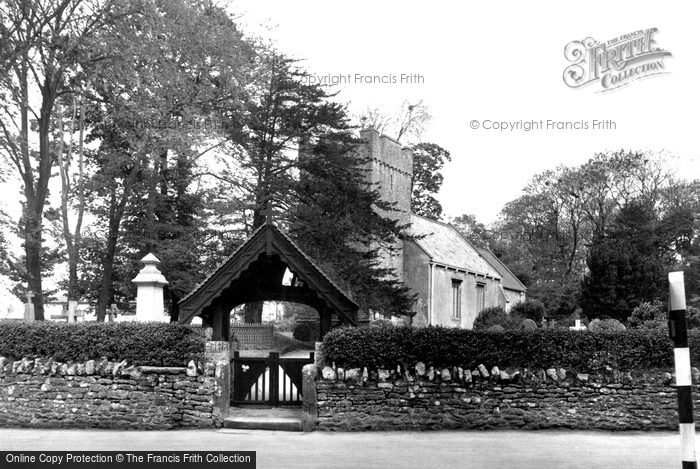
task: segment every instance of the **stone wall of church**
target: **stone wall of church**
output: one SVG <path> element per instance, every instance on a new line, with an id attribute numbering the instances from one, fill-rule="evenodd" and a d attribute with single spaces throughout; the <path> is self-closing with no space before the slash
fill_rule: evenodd
<path id="1" fill-rule="evenodd" d="M 12 362 L 0 356 L 0 427 L 62 428 L 158 429 L 220 427 L 224 418 L 219 404 L 223 394 L 228 401 L 227 378 L 228 362 L 198 364 L 190 363 L 189 367 L 125 366 L 125 362 L 93 361 L 78 363 L 59 363 L 52 360 L 28 359 Z"/>
<path id="2" fill-rule="evenodd" d="M 478 276 L 459 270 L 439 266 L 435 266 L 433 274 L 433 299 L 431 324 L 465 328 L 472 328 L 474 322 L 480 311 L 477 302 L 477 285 L 483 285 L 484 308 L 498 306 L 499 300 L 499 288 L 498 281 L 482 276 Z M 459 316 L 455 317 L 453 313 L 453 280 L 461 282 L 460 293 L 461 306 Z"/>
<path id="3" fill-rule="evenodd" d="M 317 413 L 312 419 L 315 429 L 327 431 L 480 429 L 547 429 L 564 428 L 584 430 L 674 430 L 678 428 L 677 397 L 670 373 L 664 370 L 650 370 L 630 372 L 608 370 L 596 375 L 571 373 L 562 369 L 502 371 L 495 367 L 489 371 L 482 366 L 475 371 L 458 368 L 428 369 L 420 364 L 409 374 L 383 370 L 372 372 L 358 369 L 324 368 L 315 381 L 317 402 L 311 406 Z M 700 403 L 697 387 L 694 391 L 696 409 Z M 694 369 L 695 383 L 700 372 Z"/>
<path id="4" fill-rule="evenodd" d="M 515 304 L 526 301 L 526 296 L 525 292 L 520 292 L 513 290 L 503 289 L 503 291 L 507 301 L 504 309 L 509 312 Z"/>

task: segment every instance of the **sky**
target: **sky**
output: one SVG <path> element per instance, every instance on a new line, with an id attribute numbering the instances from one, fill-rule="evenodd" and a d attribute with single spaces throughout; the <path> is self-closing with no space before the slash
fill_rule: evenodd
<path id="1" fill-rule="evenodd" d="M 448 218 L 471 212 L 483 223 L 494 222 L 505 203 L 518 197 L 531 176 L 560 165 L 578 166 L 599 152 L 627 149 L 672 152 L 678 159 L 676 168 L 682 176 L 700 178 L 700 147 L 696 136 L 700 121 L 700 64 L 695 23 L 700 10 L 693 2 L 453 2 L 407 2 L 358 0 L 342 4 L 315 0 L 286 1 L 266 0 L 237 0 L 231 5 L 246 31 L 274 40 L 281 51 L 298 59 L 311 74 L 327 80 L 350 76 L 332 90 L 340 92 L 336 99 L 348 103 L 351 112 L 358 113 L 369 107 L 392 111 L 404 101 L 426 103 L 433 118 L 422 140 L 436 143 L 450 151 L 453 159 L 443 170 L 445 181 L 438 197 Z M 591 38 L 603 43 L 655 27 L 654 46 L 672 54 L 663 58 L 663 73 L 630 82 L 627 86 L 604 92 L 600 80 L 578 88 L 567 87 L 562 76 L 570 63 L 563 52 L 568 43 Z M 387 83 L 371 82 L 355 76 L 382 76 Z M 514 129 L 496 130 L 497 122 L 517 123 Z M 542 123 L 525 132 L 526 122 Z M 581 128 L 558 129 L 558 122 Z"/>

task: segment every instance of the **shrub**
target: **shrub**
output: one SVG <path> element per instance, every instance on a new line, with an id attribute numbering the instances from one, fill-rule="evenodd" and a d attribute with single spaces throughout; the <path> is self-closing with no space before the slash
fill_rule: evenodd
<path id="1" fill-rule="evenodd" d="M 594 319 L 588 326 L 588 330 L 592 332 L 622 332 L 626 330 L 625 326 L 622 323 L 615 319 Z"/>
<path id="2" fill-rule="evenodd" d="M 271 321 L 273 325 L 275 332 L 293 332 L 296 325 L 296 316 L 290 316 L 292 317 L 287 317 L 279 320 Z"/>
<path id="3" fill-rule="evenodd" d="M 473 327 L 476 330 L 487 330 L 496 325 L 500 325 L 505 329 L 519 329 L 522 318 L 516 313 L 506 313 L 504 309 L 499 307 L 489 307 L 491 308 L 486 308 L 480 312 L 475 321 Z"/>
<path id="4" fill-rule="evenodd" d="M 461 366 L 472 370 L 479 365 L 520 368 L 548 368 L 554 366 L 585 372 L 592 372 L 608 366 L 625 369 L 673 367 L 673 347 L 666 331 L 635 329 L 624 332 L 599 332 L 541 329 L 526 331 L 507 330 L 502 332 L 478 331 L 430 326 L 423 328 L 397 327 L 388 328 L 370 327 L 344 327 L 332 330 L 324 337 L 323 348 L 327 361 L 345 368 L 363 367 L 395 369 L 398 364 L 411 370 L 419 360 L 429 366 Z M 700 358 L 700 333 L 690 332 L 689 337 L 692 361 L 697 363 Z"/>
<path id="5" fill-rule="evenodd" d="M 369 323 L 370 326 L 383 327 L 393 327 L 394 324 L 393 324 L 391 320 L 385 319 L 375 319 Z"/>
<path id="6" fill-rule="evenodd" d="M 700 309 L 692 306 L 687 306 L 686 314 L 687 322 L 688 329 L 700 329 Z M 666 324 L 666 319 L 667 318 L 663 317 L 664 324 Z"/>
<path id="7" fill-rule="evenodd" d="M 300 341 L 306 342 L 319 340 L 320 331 L 318 323 L 308 322 L 302 322 L 296 324 L 294 328 L 293 334 L 293 338 Z"/>
<path id="8" fill-rule="evenodd" d="M 512 308 L 510 312 L 511 315 L 515 313 L 525 319 L 532 319 L 537 325 L 541 325 L 546 313 L 544 304 L 538 300 L 526 300 L 526 301 L 515 304 Z"/>
<path id="9" fill-rule="evenodd" d="M 633 309 L 628 321 L 630 328 L 648 327 L 650 322 L 656 323 L 664 321 L 663 314 L 661 311 L 661 304 L 657 302 L 653 304 L 648 302 L 644 302 Z"/>
<path id="10" fill-rule="evenodd" d="M 58 361 L 84 361 L 105 357 L 110 360 L 127 360 L 129 364 L 152 366 L 185 366 L 190 360 L 203 361 L 205 339 L 201 328 L 181 324 L 128 322 L 120 323 L 103 323 L 87 322 L 72 324 L 49 322 L 18 322 L 0 321 L 0 356 L 16 359 L 27 357 L 53 358 Z"/>

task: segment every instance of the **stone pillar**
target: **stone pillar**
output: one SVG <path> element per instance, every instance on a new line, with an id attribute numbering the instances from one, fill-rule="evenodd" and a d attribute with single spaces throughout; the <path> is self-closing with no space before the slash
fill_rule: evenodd
<path id="1" fill-rule="evenodd" d="M 170 318 L 164 314 L 164 306 L 163 287 L 168 283 L 156 266 L 161 262 L 152 254 L 150 253 L 140 260 L 145 265 L 137 276 L 131 281 L 138 286 L 137 296 L 136 315 L 136 321 L 150 321 L 169 322 Z"/>
<path id="2" fill-rule="evenodd" d="M 306 432 L 315 431 L 318 418 L 318 402 L 317 395 L 316 380 L 318 369 L 315 364 L 308 364 L 303 367 L 302 374 L 303 378 L 302 387 L 302 430 Z"/>
<path id="3" fill-rule="evenodd" d="M 218 410 L 217 414 L 220 413 L 222 420 L 228 416 L 230 409 L 231 376 L 230 361 L 230 351 L 229 342 L 225 341 L 213 341 L 207 340 L 205 344 L 205 363 L 215 365 L 215 374 L 216 388 L 213 405 Z"/>

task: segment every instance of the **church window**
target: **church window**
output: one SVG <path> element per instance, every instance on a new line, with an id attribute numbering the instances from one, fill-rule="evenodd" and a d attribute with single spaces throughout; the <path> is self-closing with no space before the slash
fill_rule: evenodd
<path id="1" fill-rule="evenodd" d="M 484 310 L 485 306 L 485 284 L 481 283 L 477 283 L 476 288 L 476 301 L 477 311 L 476 309 L 477 314 Z"/>
<path id="2" fill-rule="evenodd" d="M 462 281 L 457 279 L 452 279 L 451 286 L 452 284 L 452 319 L 461 319 L 461 291 Z"/>

